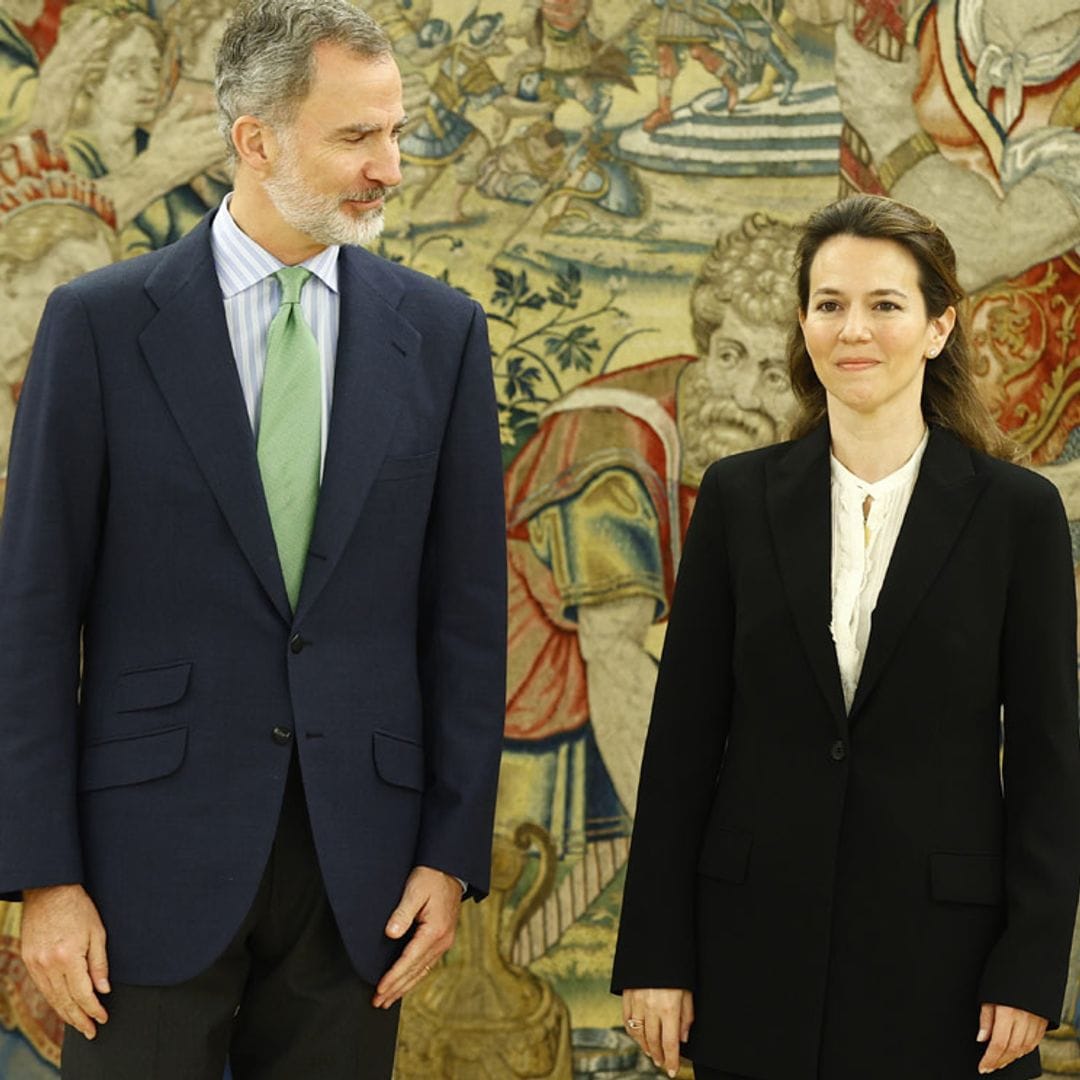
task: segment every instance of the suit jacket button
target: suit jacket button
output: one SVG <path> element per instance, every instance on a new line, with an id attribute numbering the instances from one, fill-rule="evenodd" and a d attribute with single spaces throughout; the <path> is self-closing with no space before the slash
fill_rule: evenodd
<path id="1" fill-rule="evenodd" d="M 272 737 L 275 743 L 279 745 L 287 745 L 291 741 L 293 732 L 289 728 L 282 726 L 275 726 L 272 731 Z"/>
<path id="2" fill-rule="evenodd" d="M 299 654 L 303 650 L 307 643 L 301 636 L 301 635 L 297 633 L 290 638 L 289 645 L 290 651 L 294 654 Z"/>
<path id="3" fill-rule="evenodd" d="M 837 762 L 843 761 L 847 755 L 847 748 L 844 740 L 837 740 L 832 745 L 830 749 L 830 755 L 833 760 Z"/>

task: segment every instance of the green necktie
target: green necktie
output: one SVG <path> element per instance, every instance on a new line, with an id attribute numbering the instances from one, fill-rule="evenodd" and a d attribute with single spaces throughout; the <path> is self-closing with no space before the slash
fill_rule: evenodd
<path id="1" fill-rule="evenodd" d="M 300 293 L 311 272 L 303 267 L 284 267 L 273 274 L 281 286 L 281 304 L 269 327 L 257 446 L 257 456 L 272 527 L 290 603 L 296 609 L 318 498 L 321 463 L 321 366 L 318 345 L 299 304 Z"/>

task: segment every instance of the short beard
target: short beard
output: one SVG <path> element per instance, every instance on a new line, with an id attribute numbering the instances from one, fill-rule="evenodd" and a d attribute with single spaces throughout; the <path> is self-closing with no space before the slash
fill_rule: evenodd
<path id="1" fill-rule="evenodd" d="M 707 466 L 719 458 L 763 446 L 775 441 L 779 435 L 777 422 L 769 415 L 758 410 L 743 409 L 731 398 L 718 396 L 710 385 L 706 373 L 690 370 L 685 372 L 683 378 L 690 377 L 690 383 L 680 398 L 678 425 L 683 445 L 683 475 L 699 481 Z"/>
<path id="2" fill-rule="evenodd" d="M 345 201 L 370 201 L 388 196 L 391 189 L 379 187 L 338 196 L 325 195 L 312 191 L 299 179 L 297 156 L 290 139 L 278 137 L 281 152 L 277 172 L 264 182 L 266 193 L 282 218 L 288 225 L 317 243 L 328 246 L 339 245 L 368 246 L 380 236 L 385 226 L 382 206 L 354 215 L 342 208 Z"/>

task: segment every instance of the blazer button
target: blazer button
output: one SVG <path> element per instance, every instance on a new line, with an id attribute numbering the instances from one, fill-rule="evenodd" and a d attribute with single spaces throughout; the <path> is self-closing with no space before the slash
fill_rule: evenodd
<path id="1" fill-rule="evenodd" d="M 837 740 L 832 745 L 830 749 L 830 755 L 833 760 L 837 762 L 843 761 L 847 755 L 847 748 L 844 740 Z"/>
<path id="2" fill-rule="evenodd" d="M 297 633 L 292 636 L 289 642 L 290 651 L 294 654 L 299 654 L 308 643 Z"/>
<path id="3" fill-rule="evenodd" d="M 275 726 L 272 731 L 272 737 L 275 743 L 279 745 L 286 745 L 290 743 L 293 734 L 290 728 L 282 726 Z"/>

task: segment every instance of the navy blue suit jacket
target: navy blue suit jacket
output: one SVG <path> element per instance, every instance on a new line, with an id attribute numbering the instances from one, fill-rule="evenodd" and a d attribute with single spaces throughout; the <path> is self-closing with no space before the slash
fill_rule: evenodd
<path id="1" fill-rule="evenodd" d="M 320 501 L 297 611 L 291 613 L 277 557 L 211 251 L 208 219 L 174 246 L 88 275 L 54 292 L 44 314 L 17 415 L 0 545 L 0 892 L 81 881 L 99 907 L 107 930 L 112 978 L 123 982 L 172 983 L 203 971 L 225 947 L 247 912 L 269 853 L 291 753 L 298 752 L 322 874 L 349 954 L 359 974 L 374 983 L 401 948 L 382 933 L 411 866 L 428 865 L 464 878 L 477 896 L 486 890 L 504 704 L 505 562 L 500 450 L 485 324 L 480 306 L 433 280 L 354 248 L 340 253 L 341 312 L 333 407 Z"/>

